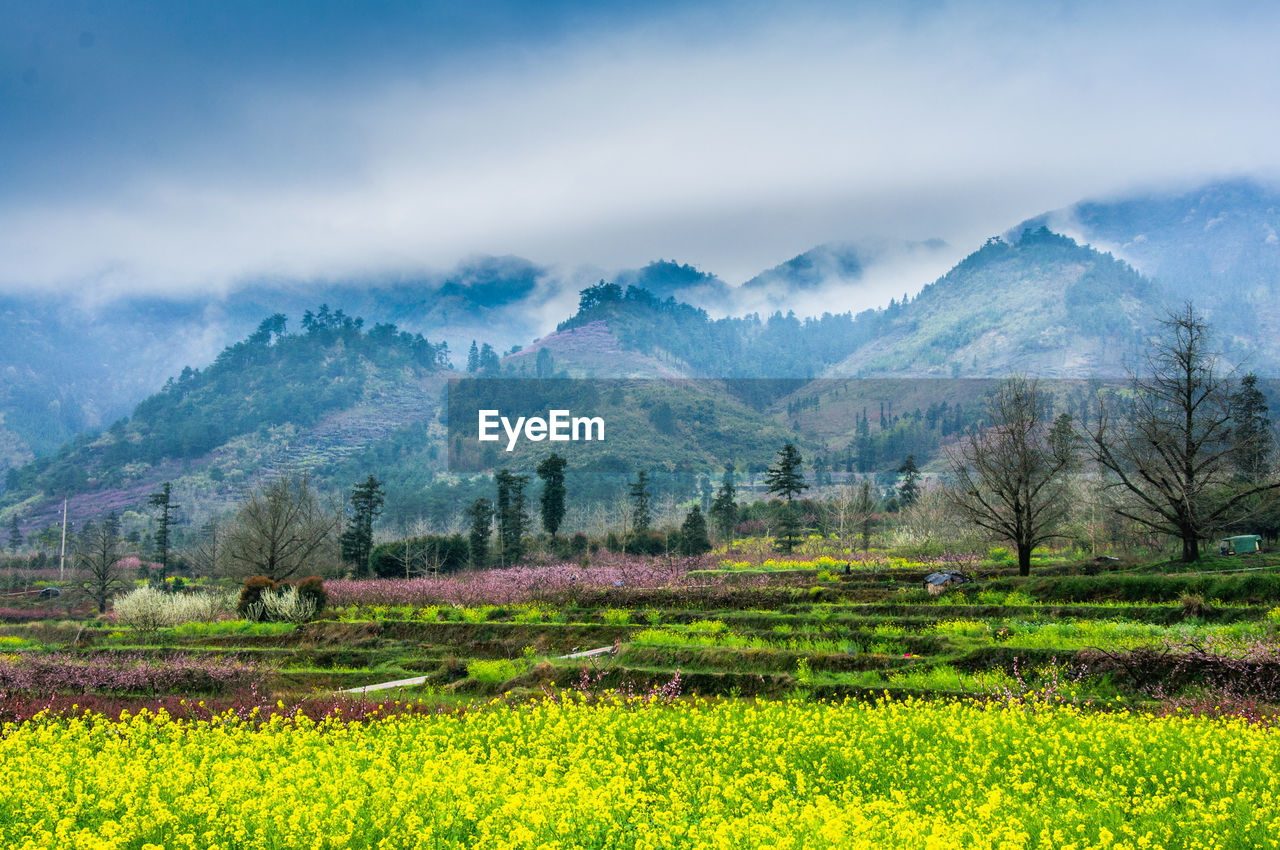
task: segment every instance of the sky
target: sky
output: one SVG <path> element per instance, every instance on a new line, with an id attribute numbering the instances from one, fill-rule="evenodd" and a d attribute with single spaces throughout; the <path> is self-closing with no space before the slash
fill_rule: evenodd
<path id="1" fill-rule="evenodd" d="M 225 291 L 268 279 L 347 280 L 446 268 L 477 254 L 519 255 L 550 267 L 622 269 L 665 257 L 693 264 L 735 284 L 821 242 L 944 238 L 957 258 L 1025 218 L 1081 200 L 1228 176 L 1280 174 L 1280 50 L 1280 3 L 989 2 L 817 3 L 401 2 L 39 2 L 0 0 L 0 292 L 177 293 Z M 920 288 L 935 268 L 884 282 L 886 292 Z"/>

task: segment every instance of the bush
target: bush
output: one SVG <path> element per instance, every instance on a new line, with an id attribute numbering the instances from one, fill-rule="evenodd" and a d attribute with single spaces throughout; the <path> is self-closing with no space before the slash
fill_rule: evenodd
<path id="1" fill-rule="evenodd" d="M 467 674 L 476 681 L 491 684 L 498 684 L 508 681 L 524 672 L 523 665 L 515 661 L 504 659 L 496 660 L 473 660 L 467 666 Z"/>
<path id="2" fill-rule="evenodd" d="M 632 533 L 627 536 L 626 545 L 626 552 L 631 554 L 655 556 L 666 554 L 668 545 L 667 539 L 662 533 L 655 531 L 648 531 L 640 533 Z"/>
<path id="3" fill-rule="evenodd" d="M 421 575 L 424 570 L 434 570 L 440 573 L 451 573 L 466 568 L 470 562 L 471 554 L 468 539 L 456 534 L 447 536 L 426 535 L 380 544 L 373 548 L 369 562 L 374 575 L 380 578 L 404 578 L 406 574 L 406 553 L 409 560 L 409 572 Z"/>
<path id="4" fill-rule="evenodd" d="M 171 624 L 168 619 L 167 594 L 150 586 L 146 586 L 129 592 L 115 600 L 113 609 L 116 621 L 141 632 L 152 632 Z"/>
<path id="5" fill-rule="evenodd" d="M 160 628 L 195 622 L 210 622 L 230 613 L 232 609 L 229 595 L 217 593 L 173 594 L 148 586 L 130 592 L 116 599 L 113 609 L 117 621 L 138 631 L 151 632 Z"/>
<path id="6" fill-rule="evenodd" d="M 257 622 L 274 622 L 305 623 L 315 616 L 317 609 L 314 597 L 304 595 L 293 585 L 283 585 L 277 589 L 263 591 L 258 602 L 249 606 L 247 619 Z"/>
<path id="7" fill-rule="evenodd" d="M 320 614 L 326 608 L 328 600 L 327 593 L 324 588 L 322 578 L 318 576 L 311 576 L 301 579 L 297 584 L 297 589 L 300 596 L 311 601 L 314 605 L 316 615 Z"/>
<path id="8" fill-rule="evenodd" d="M 259 575 L 247 578 L 242 589 L 236 608 L 238 614 L 242 617 L 253 620 L 249 615 L 250 609 L 260 604 L 262 596 L 265 592 L 276 590 L 278 586 L 276 582 L 268 577 Z"/>

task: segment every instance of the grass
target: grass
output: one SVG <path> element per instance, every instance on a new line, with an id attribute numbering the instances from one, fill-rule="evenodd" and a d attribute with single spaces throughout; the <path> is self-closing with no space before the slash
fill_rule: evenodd
<path id="1" fill-rule="evenodd" d="M 1209 640 L 1271 641 L 1280 628 L 1280 593 L 1268 596 L 1279 575 L 1226 572 L 1242 559 L 1207 559 L 1201 572 L 1163 573 L 1120 568 L 1089 575 L 1057 565 L 1021 578 L 980 566 L 975 586 L 932 598 L 918 587 L 919 573 L 933 562 L 883 552 L 845 576 L 826 541 L 809 540 L 795 558 L 777 560 L 726 595 L 702 595 L 700 574 L 690 573 L 688 587 L 627 588 L 564 607 L 534 603 L 495 605 L 350 605 L 326 611 L 322 620 L 303 627 L 232 620 L 188 624 L 145 638 L 114 630 L 104 621 L 5 625 L 0 652 L 63 651 L 216 654 L 238 654 L 270 665 L 273 693 L 301 694 L 425 674 L 435 690 L 482 700 L 518 684 L 517 693 L 541 693 L 541 658 L 574 680 L 584 667 L 602 682 L 619 686 L 670 679 L 680 669 L 690 690 L 705 694 L 836 696 L 879 688 L 905 693 L 986 694 L 1010 686 L 1015 662 L 1031 680 L 1052 658 L 1069 665 L 1079 651 L 1095 648 L 1116 652 Z M 1079 693 L 1102 701 L 1121 696 L 1103 676 L 1079 681 Z M 619 642 L 621 654 L 559 661 L 564 654 Z M 771 559 L 739 546 L 724 557 L 764 565 Z M 790 569 L 803 562 L 809 572 L 799 587 Z M 987 552 L 983 562 L 1001 562 L 1000 552 Z"/>

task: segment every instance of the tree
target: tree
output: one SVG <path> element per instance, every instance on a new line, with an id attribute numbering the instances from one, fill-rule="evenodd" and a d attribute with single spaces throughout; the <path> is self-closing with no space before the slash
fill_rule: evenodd
<path id="1" fill-rule="evenodd" d="M 529 479 L 527 475 L 517 475 L 504 468 L 495 477 L 497 488 L 496 516 L 498 523 L 498 534 L 501 547 L 501 557 L 504 565 L 517 563 L 524 557 L 524 536 L 528 529 L 529 522 L 526 509 L 526 497 L 524 491 Z"/>
<path id="2" fill-rule="evenodd" d="M 480 365 L 480 359 L 479 350 L 476 341 L 472 340 L 467 359 L 466 366 L 466 372 L 473 374 L 479 371 Z"/>
<path id="3" fill-rule="evenodd" d="M 801 468 L 802 456 L 792 443 L 788 442 L 778 453 L 778 460 L 766 469 L 765 478 L 767 491 L 783 500 L 783 509 L 779 520 L 778 535 L 779 543 L 783 552 L 791 554 L 799 536 L 799 521 L 794 508 L 794 498 L 808 488 Z"/>
<path id="4" fill-rule="evenodd" d="M 714 493 L 709 474 L 700 474 L 698 478 L 699 504 L 704 515 L 709 514 L 711 509 L 714 497 Z"/>
<path id="5" fill-rule="evenodd" d="M 711 550 L 712 546 L 708 536 L 706 520 L 699 505 L 695 503 L 692 507 L 681 526 L 680 543 L 680 551 L 682 555 L 694 557 L 701 555 Z"/>
<path id="6" fill-rule="evenodd" d="M 731 542 L 737 524 L 738 510 L 734 480 L 734 466 L 731 462 L 725 465 L 721 484 L 714 497 L 709 513 L 715 525 L 720 538 L 724 541 Z"/>
<path id="7" fill-rule="evenodd" d="M 864 480 L 861 484 L 858 498 L 855 504 L 855 511 L 860 521 L 861 527 L 861 547 L 864 552 L 869 549 L 874 518 L 874 501 L 872 497 L 870 483 Z"/>
<path id="8" fill-rule="evenodd" d="M 373 524 L 382 511 L 385 499 L 385 493 L 380 482 L 371 473 L 366 480 L 353 486 L 350 497 L 351 515 L 341 538 L 341 550 L 343 561 L 354 566 L 357 575 L 366 575 L 369 567 L 369 556 L 373 546 Z"/>
<path id="9" fill-rule="evenodd" d="M 1016 547 L 1020 575 L 1029 575 L 1032 549 L 1055 537 L 1069 510 L 1067 494 L 1067 474 L 1073 463 L 1075 445 L 1070 433 L 1070 418 L 1060 418 L 1051 425 L 1045 421 L 1046 401 L 1035 380 L 1019 376 L 1003 380 L 988 401 L 987 429 L 971 428 L 949 454 L 952 483 L 947 493 L 951 502 L 965 519 Z"/>
<path id="10" fill-rule="evenodd" d="M 1275 446 L 1274 434 L 1269 417 L 1266 396 L 1257 388 L 1257 376 L 1251 373 L 1242 377 L 1239 389 L 1228 398 L 1232 422 L 1233 460 L 1238 478 L 1244 481 L 1261 479 L 1266 476 L 1269 461 Z"/>
<path id="11" fill-rule="evenodd" d="M 497 377 L 500 373 L 501 365 L 499 356 L 489 343 L 484 343 L 480 350 L 478 358 L 478 368 L 481 375 L 487 377 Z"/>
<path id="12" fill-rule="evenodd" d="M 18 521 L 16 514 L 11 519 L 10 527 L 8 533 L 8 543 L 11 550 L 16 552 L 22 545 L 24 540 Z"/>
<path id="13" fill-rule="evenodd" d="M 160 576 L 162 581 L 167 577 L 168 558 L 171 539 L 171 530 L 174 523 L 174 513 L 181 506 L 171 501 L 171 482 L 165 482 L 159 491 L 151 494 L 148 499 L 149 505 L 159 508 L 159 514 L 157 518 L 157 527 L 153 540 L 156 554 L 161 566 L 161 572 Z"/>
<path id="14" fill-rule="evenodd" d="M 540 501 L 542 527 L 554 539 L 562 523 L 565 513 L 566 488 L 565 483 L 565 470 L 568 460 L 557 454 L 552 454 L 536 466 L 536 472 L 543 482 L 543 488 Z"/>
<path id="15" fill-rule="evenodd" d="M 649 479 L 646 470 L 639 470 L 636 480 L 629 485 L 629 493 L 632 505 L 632 530 L 635 535 L 643 534 L 649 530 L 652 521 L 651 510 L 651 495 L 648 488 Z"/>
<path id="16" fill-rule="evenodd" d="M 856 487 L 851 483 L 840 487 L 833 502 L 838 536 L 842 544 L 852 552 L 854 535 L 860 533 L 862 547 L 864 551 L 869 547 L 871 521 L 874 504 L 871 497 L 870 484 L 864 480 Z"/>
<path id="17" fill-rule="evenodd" d="M 241 576 L 260 575 L 279 582 L 300 572 L 318 574 L 322 565 L 334 559 L 336 532 L 342 521 L 341 511 L 326 509 L 315 493 L 307 476 L 283 476 L 253 492 L 249 499 L 238 511 L 226 539 L 226 555 L 231 573 Z"/>
<path id="18" fill-rule="evenodd" d="M 220 574 L 225 566 L 226 542 L 226 534 L 216 520 L 211 520 L 202 528 L 200 537 L 190 552 L 191 563 L 196 576 L 211 576 Z"/>
<path id="19" fill-rule="evenodd" d="M 899 502 L 902 508 L 909 508 L 918 500 L 920 491 L 918 483 L 919 471 L 913 454 L 909 454 L 896 472 L 903 477 L 898 486 Z"/>
<path id="20" fill-rule="evenodd" d="M 1118 413 L 1104 404 L 1089 439 L 1092 456 L 1111 477 L 1113 487 L 1128 495 L 1130 501 L 1116 506 L 1116 513 L 1151 531 L 1171 535 L 1181 540 L 1183 561 L 1191 562 L 1199 559 L 1199 542 L 1219 527 L 1236 520 L 1279 487 L 1280 482 L 1269 469 L 1265 477 L 1242 481 L 1235 475 L 1245 435 L 1232 427 L 1230 380 L 1219 374 L 1217 354 L 1210 349 L 1209 326 L 1190 303 L 1162 320 L 1164 335 L 1148 356 L 1144 372 L 1130 377 L 1131 393 Z"/>
<path id="21" fill-rule="evenodd" d="M 119 523 L 114 514 L 110 514 L 100 526 L 91 521 L 85 525 L 79 536 L 76 551 L 76 560 L 78 585 L 95 603 L 100 614 L 104 613 L 113 591 L 125 587 L 125 578 L 121 565 L 124 553 L 119 535 Z"/>
<path id="22" fill-rule="evenodd" d="M 492 500 L 482 497 L 476 499 L 465 512 L 470 521 L 469 540 L 470 562 L 473 567 L 483 566 L 488 562 L 489 545 L 492 528 L 492 521 L 494 509 Z"/>
<path id="23" fill-rule="evenodd" d="M 554 375 L 554 358 L 549 349 L 544 346 L 538 350 L 535 363 L 535 373 L 537 378 L 542 379 L 552 378 Z"/>

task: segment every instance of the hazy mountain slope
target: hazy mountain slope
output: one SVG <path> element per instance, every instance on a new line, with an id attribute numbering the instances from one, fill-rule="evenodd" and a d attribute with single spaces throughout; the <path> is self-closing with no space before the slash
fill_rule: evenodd
<path id="1" fill-rule="evenodd" d="M 1123 375 L 1123 362 L 1139 353 L 1145 331 L 1161 309 L 1162 299 L 1156 287 L 1126 264 L 1043 228 L 1026 232 L 1014 243 L 993 239 L 907 303 L 895 305 L 879 335 L 830 370 L 831 376 L 890 376 L 995 377 L 1019 371 L 1047 377 L 1077 377 Z"/>
<path id="2" fill-rule="evenodd" d="M 857 311 L 885 305 L 891 297 L 898 298 L 945 271 L 955 258 L 946 242 L 932 239 L 918 242 L 871 241 L 827 243 L 815 247 L 755 276 L 733 291 L 729 309 L 719 311 L 734 314 L 781 311 L 806 316 L 841 310 Z"/>
<path id="3" fill-rule="evenodd" d="M 1220 341 L 1235 358 L 1255 354 L 1255 366 L 1262 369 L 1280 357 L 1280 343 L 1270 331 L 1280 320 L 1280 187 L 1252 180 L 1232 180 L 1212 183 L 1186 192 L 1142 194 L 1108 200 L 1088 201 L 1032 219 L 1025 226 L 1045 224 L 1102 250 L 1113 252 L 1159 283 L 1172 301 L 1192 300 L 1214 320 Z"/>
<path id="4" fill-rule="evenodd" d="M 471 339 L 479 338 L 501 348 L 529 340 L 563 315 L 561 285 L 540 268 L 517 258 L 481 257 L 462 264 L 448 274 L 407 281 L 317 284 L 273 284 L 242 288 L 224 296 L 215 294 L 169 298 L 123 297 L 96 304 L 65 296 L 0 296 L 0 471 L 55 449 L 74 435 L 106 427 L 186 366 L 204 367 L 225 347 L 251 333 L 266 314 L 283 313 L 296 317 L 324 302 L 375 322 L 393 322 L 412 332 L 433 331 L 433 338 L 464 352 Z"/>
<path id="5" fill-rule="evenodd" d="M 312 320 L 304 333 L 286 334 L 283 315 L 267 319 L 251 337 L 224 350 L 206 370 L 186 370 L 137 406 L 131 419 L 120 421 L 95 438 L 80 437 L 53 453 L 7 473 L 1 503 L 31 528 L 49 521 L 63 495 L 71 498 L 79 517 L 138 507 L 161 480 L 174 480 L 180 500 L 201 513 L 234 503 L 257 481 L 285 469 L 315 469 L 338 462 L 349 453 L 402 427 L 434 418 L 447 373 L 441 364 L 441 346 L 384 324 L 363 331 L 360 322 L 338 311 Z"/>

